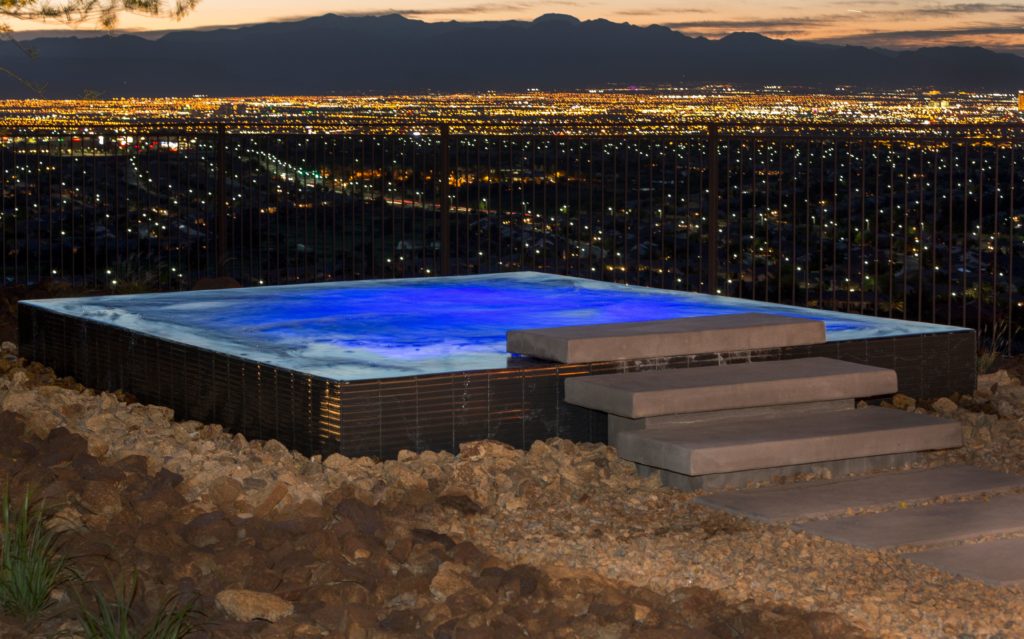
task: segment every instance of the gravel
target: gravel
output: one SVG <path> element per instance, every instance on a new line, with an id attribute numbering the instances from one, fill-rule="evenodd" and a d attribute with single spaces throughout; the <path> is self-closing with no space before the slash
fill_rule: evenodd
<path id="1" fill-rule="evenodd" d="M 854 548 L 774 525 L 752 522 L 700 506 L 692 501 L 697 494 L 672 490 L 640 476 L 608 446 L 553 440 L 535 442 L 527 452 L 494 442 L 464 443 L 458 454 L 404 451 L 397 460 L 383 461 L 339 456 L 304 458 L 276 442 L 249 442 L 214 425 L 174 421 L 169 409 L 133 404 L 123 394 L 95 393 L 66 380 L 57 380 L 47 369 L 15 360 L 13 349 L 5 345 L 6 356 L 0 363 L 0 408 L 21 414 L 29 431 L 44 435 L 59 425 L 87 438 L 89 453 L 113 460 L 141 454 L 153 474 L 164 468 L 185 478 L 179 489 L 187 499 L 244 519 L 322 505 L 326 495 L 342 492 L 402 520 L 409 527 L 429 529 L 471 544 L 509 564 L 534 566 L 555 579 L 582 575 L 626 587 L 641 587 L 665 598 L 691 587 L 706 589 L 737 610 L 760 610 L 759 620 L 774 606 L 795 606 L 806 620 L 821 617 L 814 636 L 844 636 L 843 621 L 871 635 L 886 637 L 1024 637 L 1024 592 L 1019 588 L 994 588 L 907 561 L 893 554 Z M 894 404 L 906 410 L 953 413 L 963 423 L 967 445 L 958 451 L 929 454 L 921 465 L 968 463 L 1013 473 L 1024 471 L 1024 387 L 1005 371 L 982 378 L 978 394 L 945 398 L 894 398 Z M 434 588 L 440 592 L 458 583 L 459 575 L 447 569 Z"/>

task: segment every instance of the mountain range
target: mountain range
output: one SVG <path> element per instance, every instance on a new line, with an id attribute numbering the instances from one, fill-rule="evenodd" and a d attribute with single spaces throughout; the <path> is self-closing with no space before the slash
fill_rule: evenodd
<path id="1" fill-rule="evenodd" d="M 107 97 L 142 97 L 205 94 L 214 96 L 448 92 L 465 91 L 567 90 L 630 85 L 693 86 L 711 82 L 753 87 L 776 85 L 829 89 L 842 85 L 866 89 L 926 87 L 948 90 L 1014 91 L 1024 87 L 1024 57 L 977 47 L 935 47 L 901 51 L 768 38 L 754 33 L 735 33 L 716 40 L 688 36 L 663 26 L 640 26 L 552 14 L 530 21 L 429 23 L 396 15 L 354 17 L 330 14 L 302 20 L 206 30 L 175 30 L 155 39 L 126 34 L 95 37 L 42 37 L 20 43 L 33 51 L 30 57 L 13 44 L 0 48 L 0 67 L 43 87 L 44 98 L 77 98 L 88 92 Z M 34 93 L 16 78 L 0 78 L 0 98 L 35 97 Z"/>

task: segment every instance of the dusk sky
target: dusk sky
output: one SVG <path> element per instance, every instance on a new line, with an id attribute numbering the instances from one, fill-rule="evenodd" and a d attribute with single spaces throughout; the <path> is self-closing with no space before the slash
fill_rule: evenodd
<path id="1" fill-rule="evenodd" d="M 323 0 L 202 0 L 194 12 L 177 24 L 169 20 L 129 16 L 122 19 L 121 28 L 136 30 L 202 27 L 290 19 L 330 13 L 361 15 L 395 13 L 427 21 L 461 20 L 466 21 L 516 19 L 529 20 L 548 12 L 566 13 L 584 19 L 603 18 L 640 25 L 661 24 L 690 35 L 719 36 L 735 31 L 755 31 L 775 38 L 787 38 L 899 48 L 945 44 L 976 45 L 1024 54 L 1024 2 L 951 2 L 940 0 L 811 0 L 807 2 L 759 0 L 705 0 L 686 4 L 669 0 L 578 0 L 541 1 L 519 0 L 394 0 L 350 0 L 343 2 Z M 52 25 L 25 22 L 10 25 L 16 29 L 49 29 Z"/>

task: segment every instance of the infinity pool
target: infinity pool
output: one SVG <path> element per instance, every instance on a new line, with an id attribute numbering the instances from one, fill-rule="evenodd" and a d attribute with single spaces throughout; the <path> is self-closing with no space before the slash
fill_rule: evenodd
<path id="1" fill-rule="evenodd" d="M 507 330 L 754 312 L 762 312 L 825 320 L 828 342 L 957 331 L 952 327 L 803 308 L 722 297 L 630 286 L 531 272 L 507 274 L 311 284 L 205 291 L 61 299 L 24 302 L 56 313 L 87 319 L 167 340 L 333 380 L 345 381 L 506 368 L 509 355 L 504 349 Z"/>

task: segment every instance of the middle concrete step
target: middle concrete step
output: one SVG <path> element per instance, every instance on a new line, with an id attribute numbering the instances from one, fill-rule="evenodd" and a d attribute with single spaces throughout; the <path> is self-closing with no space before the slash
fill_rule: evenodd
<path id="1" fill-rule="evenodd" d="M 617 431 L 609 443 L 616 447 L 620 457 L 640 464 L 691 476 L 733 472 L 956 447 L 962 444 L 961 426 L 958 421 L 878 407 L 867 407 L 861 409 L 796 414 L 678 426 Z"/>
<path id="2" fill-rule="evenodd" d="M 859 398 L 894 394 L 898 389 L 896 373 L 892 370 L 826 358 L 804 358 L 739 364 L 604 375 L 592 375 L 568 378 L 565 383 L 565 402 L 632 419 L 675 414 Z"/>

